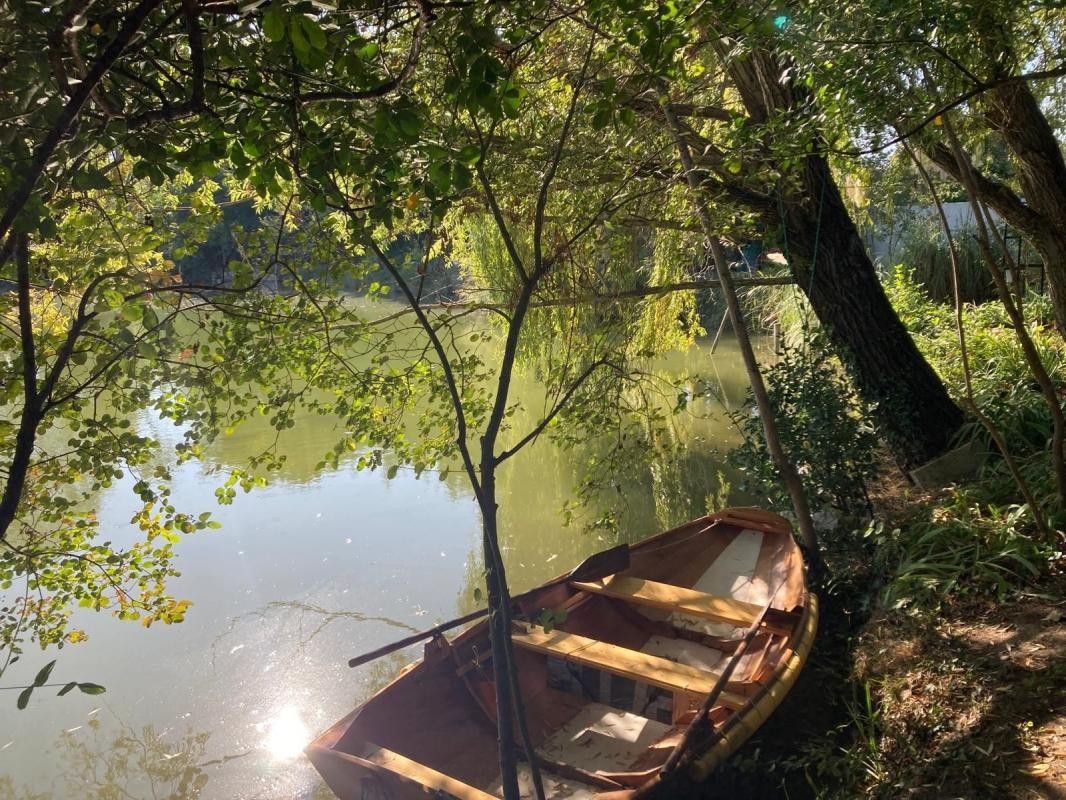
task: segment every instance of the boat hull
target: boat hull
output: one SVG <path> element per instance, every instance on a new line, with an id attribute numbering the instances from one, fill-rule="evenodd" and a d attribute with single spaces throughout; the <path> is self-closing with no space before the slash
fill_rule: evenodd
<path id="1" fill-rule="evenodd" d="M 622 797 L 639 787 L 659 782 L 662 765 L 685 738 L 684 768 L 690 780 L 703 780 L 751 736 L 787 695 L 808 657 L 817 630 L 818 601 L 806 588 L 802 557 L 785 519 L 759 509 L 728 509 L 631 545 L 629 567 L 617 574 L 577 583 L 561 576 L 520 598 L 516 616 L 533 620 L 543 608 L 566 611 L 565 621 L 552 631 L 530 623 L 516 625 L 513 637 L 519 685 L 550 798 Z M 427 793 L 464 800 L 486 800 L 500 796 L 496 755 L 495 699 L 486 624 L 482 620 L 450 641 L 438 637 L 426 645 L 423 658 L 317 738 L 305 752 L 340 800 L 424 798 Z M 710 693 L 715 698 L 708 713 L 711 735 L 684 736 Z"/>

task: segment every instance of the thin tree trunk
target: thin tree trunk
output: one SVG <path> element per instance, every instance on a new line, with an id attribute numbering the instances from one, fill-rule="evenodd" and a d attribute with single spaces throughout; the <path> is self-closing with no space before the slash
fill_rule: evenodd
<path id="1" fill-rule="evenodd" d="M 967 409 L 987 431 L 999 450 L 1019 490 L 1029 507 L 1039 533 L 1046 538 L 1049 532 L 1041 507 L 1008 447 L 1006 440 L 990 418 L 977 406 L 972 386 L 970 363 L 962 311 L 963 303 L 959 278 L 960 274 L 959 263 L 954 237 L 940 198 L 927 171 L 910 146 L 904 140 L 903 147 L 914 164 L 931 194 L 947 244 L 951 268 L 955 318 L 966 397 Z"/>
<path id="2" fill-rule="evenodd" d="M 1051 461 L 1060 503 L 1066 508 L 1066 462 L 1064 458 L 1064 440 L 1066 436 L 1066 422 L 1057 391 L 1031 338 L 992 250 L 988 229 L 987 210 L 980 200 L 970 163 L 960 144 L 949 115 L 944 115 L 944 124 L 968 197 L 975 214 L 978 244 L 1021 345 L 1028 366 L 1044 395 L 1053 424 Z"/>
<path id="3" fill-rule="evenodd" d="M 494 452 L 495 440 L 505 413 L 509 386 L 522 318 L 527 311 L 533 286 L 528 284 L 520 296 L 505 346 L 496 401 L 481 443 L 481 461 L 475 464 L 468 446 L 468 426 L 459 386 L 445 347 L 410 286 L 382 249 L 371 239 L 369 246 L 397 284 L 429 340 L 441 366 L 457 422 L 456 443 L 482 515 L 483 549 L 490 614 L 488 619 L 496 696 L 501 777 L 506 800 L 519 800 L 514 732 L 514 710 L 521 701 L 512 688 L 511 669 L 513 664 L 508 591 L 498 545 L 498 524 L 495 479 L 498 462 Z M 530 764 L 539 799 L 544 800 L 535 758 L 532 754 Z M 523 723 L 523 734 L 529 749 L 527 732 Z"/>
<path id="4" fill-rule="evenodd" d="M 510 663 L 505 653 L 511 635 L 508 609 L 509 599 L 504 578 L 498 567 L 494 551 L 494 540 L 497 534 L 496 523 L 495 490 L 491 487 L 482 504 L 483 548 L 488 595 L 490 643 L 493 654 L 493 675 L 496 698 L 498 752 L 502 787 L 505 800 L 519 800 L 520 796 L 517 773 L 514 712 L 515 702 L 512 688 Z"/>
<path id="5" fill-rule="evenodd" d="M 16 262 L 16 279 L 18 303 L 18 319 L 21 348 L 23 388 L 22 410 L 11 461 L 7 466 L 7 475 L 0 500 L 0 541 L 6 540 L 10 528 L 16 517 L 23 493 L 36 442 L 37 431 L 42 419 L 41 401 L 38 389 L 36 352 L 31 305 L 31 296 L 28 235 L 19 234 L 14 237 L 14 251 Z"/>
<path id="6" fill-rule="evenodd" d="M 800 531 L 800 538 L 812 562 L 820 564 L 821 558 L 817 537 L 804 488 L 795 467 L 786 454 L 779 437 L 774 414 L 748 333 L 727 260 L 703 198 L 697 174 L 689 148 L 684 139 L 682 131 L 668 105 L 662 105 L 665 118 L 673 133 L 680 161 L 692 195 L 692 200 L 715 262 L 729 314 L 738 342 L 761 419 L 768 448 L 779 474 L 789 493 Z"/>
<path id="7" fill-rule="evenodd" d="M 507 633 L 501 640 L 506 671 L 509 683 L 508 689 L 514 714 L 514 723 L 518 730 L 526 760 L 530 767 L 531 780 L 535 796 L 539 800 L 544 800 L 545 796 L 538 760 L 529 731 L 511 634 L 512 627 L 511 600 L 499 542 L 498 521 L 498 508 L 495 490 L 495 471 L 498 465 L 483 465 L 482 487 L 489 486 L 490 494 L 484 496 L 484 502 L 492 507 L 492 512 L 487 517 L 483 509 L 484 543 L 486 564 L 491 560 L 499 594 L 503 602 L 498 609 L 502 619 L 501 628 Z M 508 768 L 517 771 L 516 754 L 512 733 Z M 486 466 L 491 470 L 491 477 L 485 478 Z M 501 702 L 501 697 L 497 689 L 497 703 Z M 499 740 L 500 749 L 505 746 L 503 741 Z M 504 764 L 501 760 L 501 773 Z"/>

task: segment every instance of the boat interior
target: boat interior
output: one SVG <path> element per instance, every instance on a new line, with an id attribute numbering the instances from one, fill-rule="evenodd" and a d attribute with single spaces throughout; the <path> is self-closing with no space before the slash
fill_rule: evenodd
<path id="1" fill-rule="evenodd" d="M 762 620 L 709 714 L 715 726 L 723 725 L 768 683 L 799 628 L 805 594 L 801 555 L 791 536 L 756 520 L 726 521 L 706 518 L 633 546 L 626 571 L 589 582 L 549 584 L 521 604 L 522 617 L 533 621 L 544 608 L 567 612 L 564 619 L 552 629 L 516 619 L 512 639 L 530 737 L 539 760 L 547 798 L 584 798 L 641 785 L 663 766 L 750 626 Z M 502 796 L 497 755 L 495 696 L 487 626 L 482 621 L 449 643 L 441 638 L 426 644 L 425 658 L 326 734 L 328 747 L 360 764 L 387 789 L 385 797 L 424 796 L 426 789 L 469 800 Z M 534 797 L 526 765 L 519 765 L 523 797 Z"/>

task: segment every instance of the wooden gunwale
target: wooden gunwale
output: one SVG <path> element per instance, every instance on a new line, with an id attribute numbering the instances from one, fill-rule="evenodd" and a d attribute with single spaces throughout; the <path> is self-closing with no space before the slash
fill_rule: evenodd
<path id="1" fill-rule="evenodd" d="M 809 592 L 805 599 L 800 623 L 789 643 L 787 653 L 782 653 L 772 674 L 756 692 L 750 696 L 747 704 L 730 715 L 715 733 L 715 743 L 703 754 L 694 760 L 691 767 L 693 780 L 702 780 L 727 759 L 754 733 L 783 700 L 794 684 L 811 651 L 817 631 L 819 613 L 817 596 Z"/>

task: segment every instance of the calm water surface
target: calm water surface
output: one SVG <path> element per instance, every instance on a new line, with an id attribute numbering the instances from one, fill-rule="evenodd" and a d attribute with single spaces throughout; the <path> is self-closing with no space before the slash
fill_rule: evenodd
<path id="1" fill-rule="evenodd" d="M 0 800 L 44 800 L 53 798 L 252 799 L 332 797 L 299 751 L 310 738 L 350 710 L 419 653 L 416 647 L 357 670 L 347 669 L 347 658 L 475 608 L 473 588 L 480 583 L 480 544 L 476 506 L 457 471 L 443 481 L 402 471 L 390 482 L 382 472 L 357 472 L 351 463 L 323 473 L 314 467 L 338 435 L 331 422 L 308 416 L 282 442 L 289 461 L 270 487 L 239 498 L 231 507 L 216 507 L 213 492 L 222 479 L 210 470 L 237 464 L 274 432 L 249 426 L 213 448 L 209 463 L 176 467 L 173 484 L 175 506 L 195 511 L 211 509 L 224 527 L 187 537 L 178 548 L 182 577 L 171 582 L 171 593 L 194 602 L 184 624 L 150 628 L 83 611 L 74 620 L 90 634 L 89 642 L 47 655 L 31 651 L 3 677 L 5 685 L 27 683 L 46 660 L 59 656 L 52 681 L 90 680 L 108 687 L 103 696 L 35 694 L 28 711 L 16 712 L 13 697 L 0 697 Z M 571 497 L 583 454 L 541 440 L 508 463 L 501 478 L 502 538 L 512 589 L 519 591 L 570 568 L 588 554 L 613 543 L 562 525 L 561 506 Z M 673 421 L 677 436 L 687 447 L 667 463 L 633 466 L 617 501 L 624 509 L 624 538 L 634 539 L 705 512 L 706 496 L 716 488 L 719 450 L 736 441 L 717 401 L 701 397 Z M 662 359 L 658 366 L 666 375 L 704 375 L 729 405 L 739 402 L 747 384 L 735 346 L 727 342 L 712 359 L 706 344 Z M 137 505 L 126 480 L 100 497 L 101 536 L 118 541 L 135 537 L 128 522 Z M 137 423 L 165 441 L 176 439 L 174 429 L 145 413 Z M 516 393 L 536 391 L 530 382 L 520 381 Z"/>

